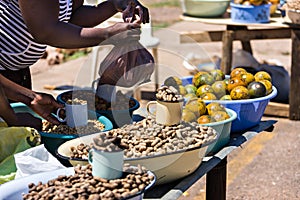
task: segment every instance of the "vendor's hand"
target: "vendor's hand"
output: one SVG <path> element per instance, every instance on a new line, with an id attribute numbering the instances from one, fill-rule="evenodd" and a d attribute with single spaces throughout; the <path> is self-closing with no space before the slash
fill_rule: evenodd
<path id="1" fill-rule="evenodd" d="M 16 113 L 17 119 L 17 120 L 16 124 L 13 124 L 13 126 L 19 126 L 30 127 L 34 128 L 39 131 L 43 130 L 42 129 L 42 120 L 33 116 L 32 114 L 28 113 Z"/>
<path id="2" fill-rule="evenodd" d="M 135 19 L 135 15 L 138 15 L 140 19 L 141 23 L 149 23 L 149 12 L 148 8 L 144 7 L 139 1 L 135 0 L 107 0 L 111 2 L 112 2 L 116 10 L 123 13 L 123 17 L 124 21 L 128 21 L 128 19 L 132 19 L 131 22 Z"/>
<path id="3" fill-rule="evenodd" d="M 105 41 L 102 43 L 105 44 L 121 45 L 127 42 L 128 43 L 130 43 L 132 41 L 137 41 L 140 39 L 140 35 L 141 33 L 139 20 L 137 20 L 132 23 L 117 23 L 109 27 L 108 28 L 108 33 L 110 33 L 109 38 Z"/>
<path id="4" fill-rule="evenodd" d="M 55 113 L 58 108 L 62 108 L 63 106 L 63 105 L 58 103 L 50 94 L 40 93 L 39 92 L 31 102 L 30 107 L 30 108 L 46 120 L 54 124 L 60 124 L 60 122 L 50 113 Z"/>

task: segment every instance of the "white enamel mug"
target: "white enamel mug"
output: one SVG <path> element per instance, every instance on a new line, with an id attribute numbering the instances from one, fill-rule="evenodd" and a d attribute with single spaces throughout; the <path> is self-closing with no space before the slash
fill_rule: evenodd
<path id="1" fill-rule="evenodd" d="M 177 102 L 169 101 L 162 101 L 158 100 L 156 101 L 151 101 L 146 105 L 147 113 L 151 116 L 155 117 L 156 123 L 164 125 L 169 125 L 167 126 L 179 124 L 181 120 L 183 105 L 183 101 L 175 101 Z M 151 111 L 151 107 L 152 105 L 156 105 L 155 113 Z"/>
<path id="2" fill-rule="evenodd" d="M 97 150 L 93 147 L 89 152 L 88 160 L 89 162 L 92 166 L 92 172 L 93 176 L 95 176 L 110 180 L 115 179 L 122 178 L 124 159 L 124 152 L 123 150 L 119 151 L 114 151 L 110 152 L 106 151 L 101 151 Z"/>
<path id="3" fill-rule="evenodd" d="M 60 122 L 66 122 L 69 127 L 73 127 L 86 126 L 88 123 L 88 112 L 87 103 L 83 104 L 68 104 L 66 103 L 64 108 L 60 108 L 57 110 L 56 117 Z M 61 110 L 64 109 L 66 114 L 66 117 L 63 119 L 59 117 L 60 110 Z"/>

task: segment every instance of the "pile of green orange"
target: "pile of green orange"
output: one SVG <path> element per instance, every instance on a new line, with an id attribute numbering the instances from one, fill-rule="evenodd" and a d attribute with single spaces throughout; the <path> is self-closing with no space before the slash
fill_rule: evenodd
<path id="1" fill-rule="evenodd" d="M 220 70 L 213 70 L 209 72 L 201 71 L 197 73 L 193 76 L 192 83 L 185 86 L 184 85 L 185 93 L 186 94 L 180 93 L 187 98 L 190 98 L 195 96 L 203 100 L 235 100 L 255 98 L 266 96 L 272 92 L 272 82 L 270 74 L 264 71 L 260 71 L 254 74 L 249 73 L 245 69 L 241 68 L 236 68 L 231 71 L 229 78 L 225 78 L 224 73 Z"/>
<path id="2" fill-rule="evenodd" d="M 216 102 L 209 103 L 208 105 L 204 104 L 206 103 L 200 99 L 196 97 L 189 99 L 184 108 L 182 114 L 182 121 L 189 122 L 197 121 L 200 124 L 206 124 L 208 123 L 222 121 L 227 119 L 230 118 L 230 117 L 225 108 L 225 107 L 220 104 Z"/>

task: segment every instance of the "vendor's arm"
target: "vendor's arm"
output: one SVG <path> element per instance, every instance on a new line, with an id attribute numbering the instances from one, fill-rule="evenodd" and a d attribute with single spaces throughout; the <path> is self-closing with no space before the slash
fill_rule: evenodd
<path id="1" fill-rule="evenodd" d="M 59 124 L 59 122 L 56 118 L 52 116 L 51 112 L 56 112 L 57 109 L 62 107 L 64 106 L 55 101 L 55 100 L 52 95 L 41 93 L 37 93 L 33 91 L 23 87 L 9 80 L 0 74 L 0 83 L 2 87 L 2 89 L 4 93 L 3 95 L 12 100 L 16 101 L 21 102 L 27 105 L 34 111 L 42 117 L 48 121 L 55 124 Z M 8 107 L 7 109 L 6 107 L 7 111 L 9 111 Z"/>
<path id="2" fill-rule="evenodd" d="M 58 20 L 59 8 L 59 0 L 19 0 L 19 3 L 22 15 L 29 31 L 38 42 L 57 47 L 64 48 L 80 48 L 98 45 L 108 38 L 118 33 L 135 28 L 140 28 L 141 21 L 138 19 L 131 23 L 118 23 L 106 28 L 93 28 L 93 26 L 97 25 L 116 13 L 117 11 L 112 3 L 107 1 L 104 2 L 95 7 L 81 7 L 82 1 L 74 0 L 73 13 L 69 23 L 61 22 Z"/>
<path id="3" fill-rule="evenodd" d="M 38 130 L 41 130 L 42 128 L 42 124 L 41 120 L 35 117 L 29 113 L 15 113 L 14 111 L 11 107 L 6 97 L 6 95 L 4 91 L 4 88 L 1 82 L 0 83 L 0 117 L 5 121 L 8 126 L 25 126 L 34 128 Z"/>

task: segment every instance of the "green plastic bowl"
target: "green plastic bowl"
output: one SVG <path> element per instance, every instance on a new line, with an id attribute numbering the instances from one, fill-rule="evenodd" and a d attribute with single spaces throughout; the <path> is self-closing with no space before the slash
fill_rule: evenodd
<path id="1" fill-rule="evenodd" d="M 235 111 L 230 109 L 226 108 L 227 113 L 229 114 L 230 118 L 222 121 L 209 123 L 206 124 L 202 124 L 200 125 L 207 126 L 214 128 L 218 134 L 218 139 L 213 143 L 209 145 L 207 151 L 206 150 L 206 155 L 212 154 L 216 153 L 228 143 L 230 139 L 230 135 L 232 122 L 233 121 L 237 118 L 237 115 Z"/>
<path id="2" fill-rule="evenodd" d="M 56 150 L 59 146 L 65 142 L 81 136 L 82 135 L 72 134 L 74 135 L 68 134 L 64 134 L 50 133 L 39 131 L 39 133 L 41 136 L 41 141 L 44 145 L 47 150 L 54 156 L 63 164 L 66 166 L 72 166 L 67 162 L 66 162 L 56 155 Z M 101 131 L 107 131 L 113 129 L 113 125 L 111 121 L 108 118 L 97 113 L 92 111 L 89 111 L 88 115 L 89 119 L 98 119 L 103 125 L 104 123 L 105 129 Z M 42 119 L 42 118 L 33 111 L 26 105 L 22 103 L 12 103 L 11 105 L 13 109 L 16 113 L 23 112 L 27 112 L 32 114 L 33 115 Z"/>
<path id="3" fill-rule="evenodd" d="M 187 15 L 198 17 L 219 17 L 223 15 L 228 7 L 230 2 L 230 0 L 181 0 L 182 9 L 184 14 Z"/>

